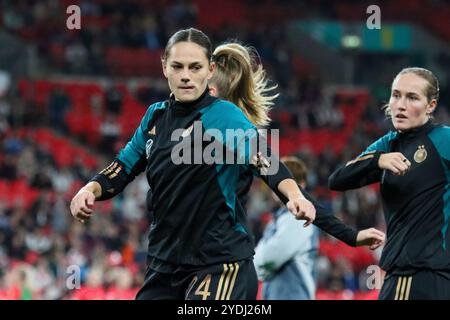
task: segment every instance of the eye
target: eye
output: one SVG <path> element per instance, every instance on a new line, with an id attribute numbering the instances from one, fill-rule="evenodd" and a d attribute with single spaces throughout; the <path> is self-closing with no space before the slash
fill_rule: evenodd
<path id="1" fill-rule="evenodd" d="M 202 67 L 203 66 L 197 65 L 191 68 L 195 71 L 196 71 L 200 70 Z"/>
<path id="2" fill-rule="evenodd" d="M 393 92 L 392 95 L 393 98 L 399 98 L 400 96 L 397 92 Z"/>
<path id="3" fill-rule="evenodd" d="M 176 70 L 180 70 L 182 67 L 183 66 L 177 65 L 172 65 L 172 68 Z"/>

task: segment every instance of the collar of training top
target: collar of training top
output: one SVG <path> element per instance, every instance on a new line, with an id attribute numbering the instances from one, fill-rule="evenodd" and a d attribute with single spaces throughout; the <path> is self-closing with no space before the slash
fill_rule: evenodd
<path id="1" fill-rule="evenodd" d="M 437 126 L 431 121 L 433 120 L 428 120 L 425 124 L 419 127 L 403 132 L 398 132 L 398 137 L 402 139 L 408 139 L 417 137 L 423 135 L 428 134 L 431 130 L 435 128 Z"/>
<path id="2" fill-rule="evenodd" d="M 193 101 L 188 102 L 184 102 L 176 101 L 172 93 L 168 101 L 168 106 L 174 110 L 176 114 L 184 115 L 192 112 L 192 111 L 200 109 L 208 105 L 212 104 L 217 98 L 213 97 L 209 94 L 209 89 L 208 86 L 201 96 L 197 99 Z"/>

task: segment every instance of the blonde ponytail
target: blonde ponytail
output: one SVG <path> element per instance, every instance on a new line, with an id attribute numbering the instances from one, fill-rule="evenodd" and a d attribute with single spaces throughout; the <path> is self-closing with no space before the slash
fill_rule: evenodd
<path id="1" fill-rule="evenodd" d="M 218 46 L 214 51 L 213 56 L 213 60 L 216 64 L 216 69 L 210 83 L 211 85 L 216 87 L 219 96 L 234 103 L 240 108 L 253 124 L 260 127 L 268 125 L 271 120 L 268 115 L 274 100 L 279 94 L 269 95 L 267 94 L 278 86 L 268 87 L 268 80 L 262 65 L 257 63 L 257 55 L 256 50 L 237 43 L 228 43 Z"/>

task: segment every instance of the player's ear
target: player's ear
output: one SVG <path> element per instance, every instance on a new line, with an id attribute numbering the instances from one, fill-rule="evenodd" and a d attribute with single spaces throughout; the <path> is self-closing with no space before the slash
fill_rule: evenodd
<path id="1" fill-rule="evenodd" d="M 167 72 L 167 66 L 166 61 L 165 59 L 161 59 L 161 61 L 163 73 L 166 79 L 167 77 L 168 79 Z"/>
<path id="2" fill-rule="evenodd" d="M 427 106 L 427 115 L 431 115 L 435 110 L 437 106 L 437 101 L 436 99 L 432 99 L 428 105 Z"/>
<path id="3" fill-rule="evenodd" d="M 218 95 L 217 88 L 212 85 L 209 85 L 209 93 L 211 96 L 218 97 Z"/>
<path id="4" fill-rule="evenodd" d="M 211 62 L 209 65 L 209 74 L 207 78 L 209 80 L 211 79 L 213 75 L 216 68 L 216 66 L 215 62 Z"/>

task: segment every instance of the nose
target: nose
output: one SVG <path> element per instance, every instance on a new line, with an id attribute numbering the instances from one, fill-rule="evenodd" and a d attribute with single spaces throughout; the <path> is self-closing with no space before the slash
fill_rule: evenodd
<path id="1" fill-rule="evenodd" d="M 189 70 L 185 69 L 184 69 L 181 75 L 181 81 L 185 83 L 186 84 L 190 81 Z"/>
<path id="2" fill-rule="evenodd" d="M 407 110 L 406 109 L 406 99 L 407 98 L 403 97 L 401 99 L 397 101 L 396 106 L 397 109 L 401 111 Z"/>
<path id="3" fill-rule="evenodd" d="M 398 109 L 404 111 L 402 110 L 406 110 L 406 100 L 404 99 L 402 99 L 399 104 Z"/>

